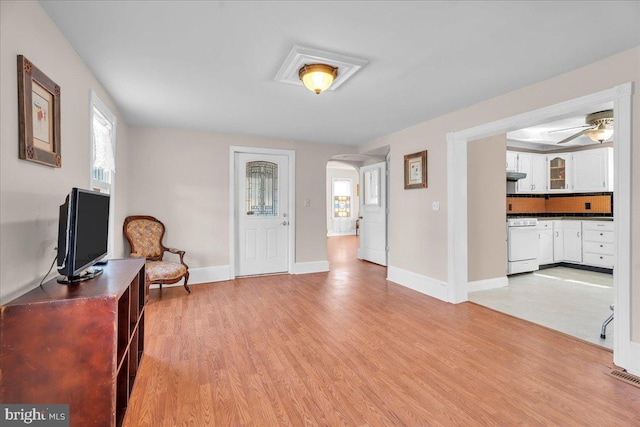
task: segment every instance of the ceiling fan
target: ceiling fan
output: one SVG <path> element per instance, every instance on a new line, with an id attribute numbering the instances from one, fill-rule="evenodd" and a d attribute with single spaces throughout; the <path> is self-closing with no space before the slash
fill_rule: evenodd
<path id="1" fill-rule="evenodd" d="M 613 135 L 613 110 L 606 110 L 587 115 L 585 119 L 586 125 L 574 128 L 563 129 L 550 132 L 548 133 L 584 128 L 583 130 L 558 142 L 557 144 L 561 144 L 566 143 L 583 135 L 586 135 L 593 140 L 602 143 Z"/>

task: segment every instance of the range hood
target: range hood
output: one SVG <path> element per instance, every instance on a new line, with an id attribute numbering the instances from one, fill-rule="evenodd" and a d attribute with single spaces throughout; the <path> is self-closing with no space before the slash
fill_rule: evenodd
<path id="1" fill-rule="evenodd" d="M 526 178 L 527 174 L 526 173 L 514 172 L 506 172 L 506 180 L 509 181 L 518 181 L 518 180 Z"/>

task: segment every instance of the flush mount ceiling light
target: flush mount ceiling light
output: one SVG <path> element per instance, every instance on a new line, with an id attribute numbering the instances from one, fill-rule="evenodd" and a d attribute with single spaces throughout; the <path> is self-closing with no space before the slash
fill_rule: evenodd
<path id="1" fill-rule="evenodd" d="M 338 75 L 338 68 L 325 64 L 305 64 L 298 72 L 300 80 L 302 81 L 305 87 L 317 94 L 319 94 L 330 87 L 335 79 Z"/>
<path id="2" fill-rule="evenodd" d="M 317 83 L 311 84 L 311 88 L 305 83 L 305 79 L 309 79 L 313 81 L 317 78 L 328 87 L 320 86 L 320 92 L 325 91 L 334 91 L 339 87 L 369 62 L 361 59 L 331 52 L 298 46 L 294 46 L 275 77 L 276 81 L 289 84 L 308 87 L 317 94 Z"/>

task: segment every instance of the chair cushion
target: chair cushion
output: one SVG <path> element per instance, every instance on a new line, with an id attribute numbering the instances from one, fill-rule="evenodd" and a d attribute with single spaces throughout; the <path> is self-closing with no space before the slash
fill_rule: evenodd
<path id="1" fill-rule="evenodd" d="M 139 219 L 129 222 L 126 226 L 125 232 L 129 237 L 132 248 L 132 252 L 137 253 L 145 257 L 160 257 L 163 253 L 161 245 L 161 239 L 164 232 L 164 226 L 159 222 L 146 219 Z"/>
<path id="2" fill-rule="evenodd" d="M 146 275 L 146 279 L 149 284 L 159 280 L 178 280 L 186 274 L 187 270 L 185 266 L 179 263 L 163 261 L 149 261 L 145 263 Z"/>

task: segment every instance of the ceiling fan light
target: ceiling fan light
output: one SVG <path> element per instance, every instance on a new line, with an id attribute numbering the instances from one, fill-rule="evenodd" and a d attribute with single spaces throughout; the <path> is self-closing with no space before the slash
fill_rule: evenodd
<path id="1" fill-rule="evenodd" d="M 329 88 L 338 74 L 338 68 L 325 64 L 308 64 L 299 69 L 299 78 L 308 89 L 318 94 Z"/>
<path id="2" fill-rule="evenodd" d="M 613 134 L 613 129 L 608 128 L 603 124 L 601 124 L 595 129 L 584 132 L 588 137 L 594 141 L 598 141 L 601 143 L 610 138 Z"/>

